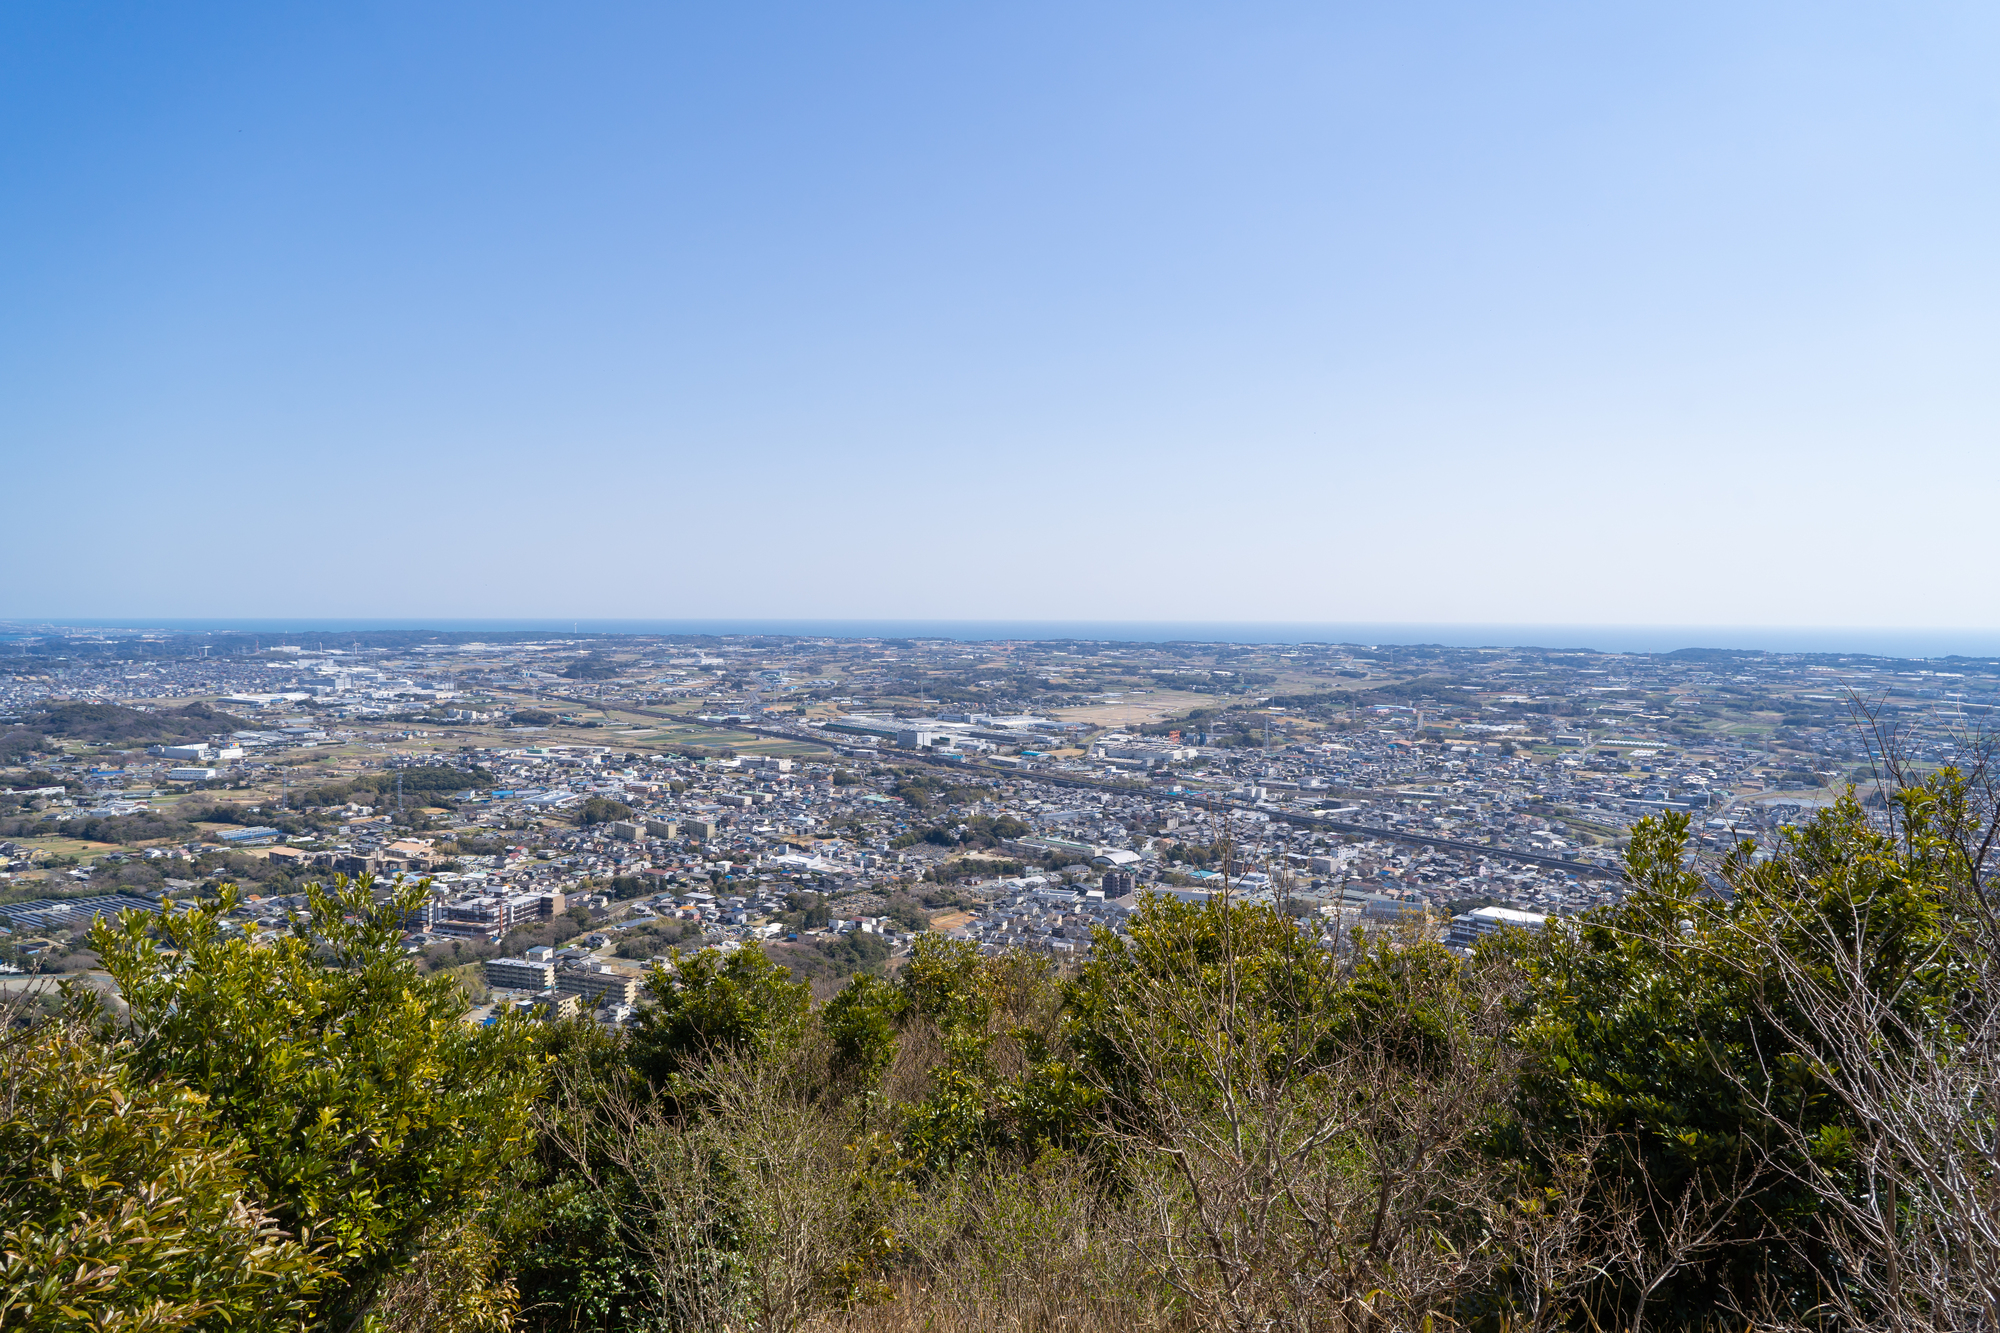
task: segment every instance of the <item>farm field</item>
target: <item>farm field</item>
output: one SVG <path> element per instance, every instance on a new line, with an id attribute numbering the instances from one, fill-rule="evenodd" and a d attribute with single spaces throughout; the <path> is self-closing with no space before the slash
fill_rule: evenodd
<path id="1" fill-rule="evenodd" d="M 1080 722 L 1099 727 L 1119 727 L 1160 722 L 1200 707 L 1215 707 L 1215 697 L 1192 692 L 1161 690 L 1130 694 L 1101 703 L 1053 710 L 1052 715 L 1061 721 Z"/>

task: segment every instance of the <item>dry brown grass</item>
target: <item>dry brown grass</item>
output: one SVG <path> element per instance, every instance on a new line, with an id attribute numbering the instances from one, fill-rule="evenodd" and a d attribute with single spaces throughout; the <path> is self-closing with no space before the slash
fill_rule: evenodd
<path id="1" fill-rule="evenodd" d="M 1169 1291 L 1157 1276 L 1146 1218 L 1107 1194 L 1079 1160 L 1052 1153 L 1029 1168 L 1009 1170 L 997 1162 L 937 1180 L 900 1201 L 892 1219 L 908 1258 L 888 1288 L 891 1300 L 823 1315 L 808 1327 L 828 1333 L 898 1333 L 902 1330 L 1002 1330 L 1014 1333 L 1168 1332 L 1192 1327 L 1179 1314 Z"/>
<path id="2" fill-rule="evenodd" d="M 807 1333 L 1150 1333 L 1176 1333 L 1194 1326 L 1164 1314 L 1136 1323 L 1129 1308 L 1066 1307 L 1060 1300 L 1029 1291 L 1019 1300 L 966 1302 L 911 1283 L 893 1301 L 824 1317 L 806 1326 Z"/>
<path id="3" fill-rule="evenodd" d="M 1079 721 L 1101 726 L 1114 727 L 1156 722 L 1194 708 L 1214 705 L 1214 697 L 1197 693 L 1162 690 L 1128 696 L 1117 701 L 1050 710 L 1050 715 L 1064 721 Z"/>

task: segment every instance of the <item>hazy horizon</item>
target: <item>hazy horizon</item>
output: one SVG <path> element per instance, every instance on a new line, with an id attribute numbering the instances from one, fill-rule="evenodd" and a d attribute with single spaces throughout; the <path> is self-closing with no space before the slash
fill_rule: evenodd
<path id="1" fill-rule="evenodd" d="M 1655 653 L 1703 649 L 1927 659 L 2000 657 L 2000 632 L 1864 627 L 1796 627 L 1361 623 L 747 618 L 617 619 L 581 617 L 447 618 L 338 617 L 218 618 L 54 618 L 33 622 L 0 617 L 0 640 L 35 625 L 83 630 L 298 634 L 383 631 L 455 633 L 544 633 L 596 635 L 769 635 L 846 638 L 924 638 L 968 641 L 1081 641 L 1264 644 L 1434 645 L 1463 648 L 1522 648 L 1619 653 Z"/>

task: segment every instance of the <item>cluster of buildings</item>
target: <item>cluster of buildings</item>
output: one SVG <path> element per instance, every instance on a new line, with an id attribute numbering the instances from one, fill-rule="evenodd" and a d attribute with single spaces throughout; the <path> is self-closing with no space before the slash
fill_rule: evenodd
<path id="1" fill-rule="evenodd" d="M 409 922 L 414 940 L 496 944 L 520 926 L 589 901 L 606 917 L 604 944 L 489 964 L 489 984 L 528 1004 L 630 1003 L 610 974 L 638 975 L 605 955 L 622 927 L 667 920 L 723 946 L 790 945 L 862 930 L 904 949 L 909 931 L 887 922 L 889 899 L 939 887 L 930 925 L 996 949 L 1030 947 L 1074 958 L 1100 929 L 1120 930 L 1144 892 L 1268 897 L 1336 947 L 1348 929 L 1424 922 L 1461 947 L 1501 925 L 1526 925 L 1617 900 L 1619 855 L 1634 820 L 1667 812 L 1687 816 L 1697 843 L 1718 850 L 1802 818 L 1869 766 L 1871 735 L 1886 718 L 1906 759 L 1921 767 L 1952 761 L 2000 697 L 2000 664 L 1761 654 L 1631 654 L 1311 645 L 1009 644 L 748 637 L 710 640 L 450 640 L 392 648 L 297 643 L 141 664 L 79 660 L 0 678 L 0 714 L 56 698 L 129 704 L 201 698 L 246 720 L 228 733 L 108 759 L 46 761 L 63 786 L 13 794 L 54 830 L 77 816 L 140 813 L 187 783 L 261 784 L 289 809 L 288 766 L 318 753 L 367 754 L 374 767 L 458 765 L 468 778 L 424 829 L 386 808 L 349 806 L 309 839 L 250 824 L 220 836 L 298 871 L 430 875 L 435 895 Z M 802 929 L 788 923 L 794 893 L 827 894 L 834 920 Z"/>
<path id="2" fill-rule="evenodd" d="M 639 1000 L 643 980 L 637 971 L 604 962 L 580 950 L 558 951 L 545 945 L 527 949 L 522 957 L 488 959 L 484 965 L 485 981 L 496 991 L 510 993 L 510 1002 L 543 1018 L 573 1017 L 585 1010 L 597 1010 L 603 1022 L 614 1025 L 628 1020 Z"/>

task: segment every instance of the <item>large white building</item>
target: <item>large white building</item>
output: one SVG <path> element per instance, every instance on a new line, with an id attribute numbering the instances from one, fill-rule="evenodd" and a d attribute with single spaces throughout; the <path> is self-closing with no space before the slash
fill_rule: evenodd
<path id="1" fill-rule="evenodd" d="M 1488 905 L 1453 917 L 1445 942 L 1448 946 L 1469 949 L 1481 938 L 1510 927 L 1537 932 L 1546 926 L 1547 915 Z"/>
<path id="2" fill-rule="evenodd" d="M 603 1003 L 607 996 L 614 1003 L 628 1007 L 637 1003 L 640 978 L 633 973 L 611 967 L 600 962 L 589 962 L 576 967 L 562 969 L 557 976 L 556 986 L 562 993 L 577 995 L 595 1005 Z"/>
<path id="3" fill-rule="evenodd" d="M 556 968 L 552 961 L 533 961 L 523 958 L 497 958 L 487 960 L 484 966 L 485 980 L 489 986 L 498 989 L 527 991 L 538 994 L 554 990 L 556 985 Z"/>

